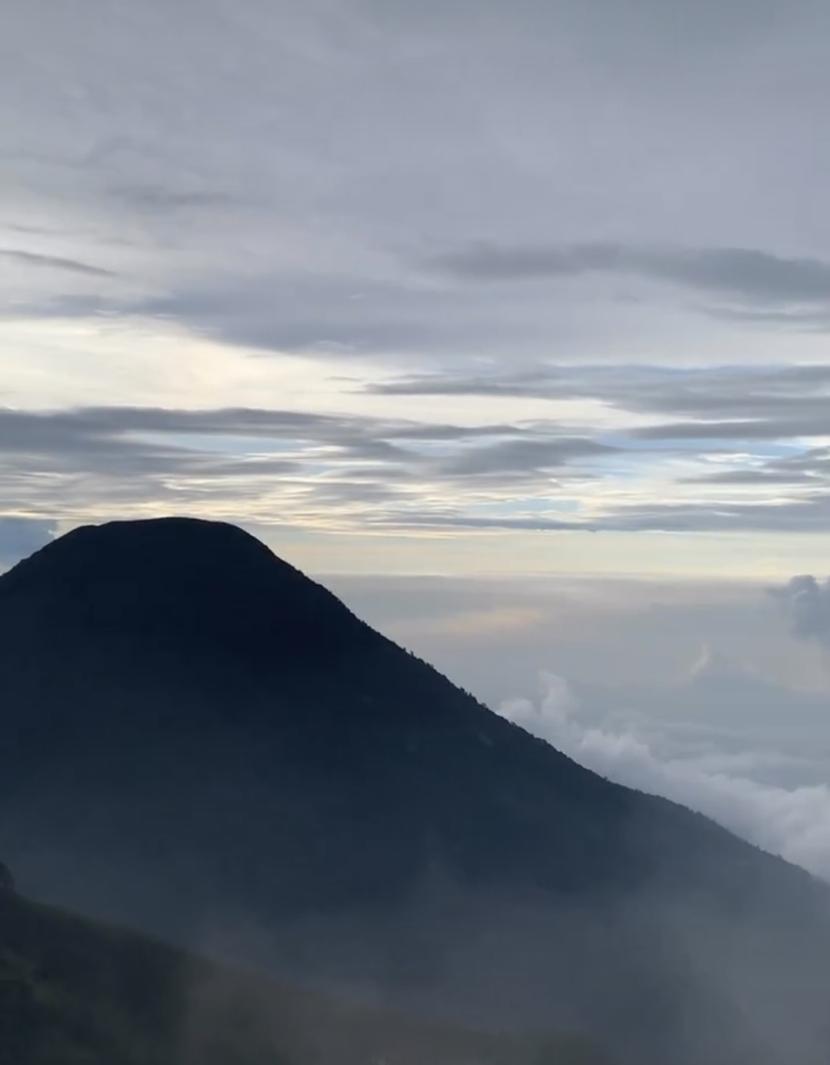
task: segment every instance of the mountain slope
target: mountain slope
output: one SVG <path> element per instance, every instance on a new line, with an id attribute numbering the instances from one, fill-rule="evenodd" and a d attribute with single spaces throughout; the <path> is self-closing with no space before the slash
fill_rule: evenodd
<path id="1" fill-rule="evenodd" d="M 210 963 L 119 929 L 96 925 L 25 900 L 0 887 L 0 1065 L 240 1065 L 359 1065 L 380 1060 L 392 1065 L 418 1065 L 425 1060 L 438 1065 L 598 1065 L 600 1057 L 581 1041 L 560 1036 L 517 1037 L 483 1034 L 315 994 Z"/>
<path id="2" fill-rule="evenodd" d="M 354 617 L 340 602 L 240 530 L 221 524 L 170 519 L 78 529 L 0 577 L 0 704 L 3 708 L 0 846 L 28 885 L 43 897 L 308 979 L 362 987 L 390 999 L 472 1016 L 601 1028 L 642 1056 L 735 1061 L 739 1048 L 751 1060 L 780 1037 L 795 1062 L 823 1043 L 828 967 L 827 892 L 805 874 L 749 846 L 700 816 L 602 780 L 497 716 Z"/>

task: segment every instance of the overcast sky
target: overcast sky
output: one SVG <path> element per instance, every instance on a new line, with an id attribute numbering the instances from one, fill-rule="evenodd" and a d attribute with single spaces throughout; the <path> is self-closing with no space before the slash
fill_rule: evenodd
<path id="1" fill-rule="evenodd" d="M 176 512 L 219 516 L 247 524 L 301 564 L 328 571 L 693 573 L 783 577 L 822 566 L 830 506 L 830 215 L 827 210 L 830 7 L 823 1 L 605 0 L 427 0 L 198 0 L 15 0 L 5 6 L 0 44 L 0 273 L 0 504 L 0 555 L 83 520 Z"/>

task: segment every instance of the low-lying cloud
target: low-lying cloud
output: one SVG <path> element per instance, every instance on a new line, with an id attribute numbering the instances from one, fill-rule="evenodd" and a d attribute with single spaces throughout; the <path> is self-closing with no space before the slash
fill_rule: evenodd
<path id="1" fill-rule="evenodd" d="M 814 575 L 800 575 L 794 577 L 783 587 L 770 590 L 772 595 L 782 604 L 788 618 L 793 635 L 798 639 L 815 642 L 830 651 L 830 577 L 821 582 Z"/>
<path id="2" fill-rule="evenodd" d="M 500 714 L 551 744 L 587 768 L 621 784 L 664 797 L 698 811 L 759 846 L 830 881 L 830 787 L 821 783 L 787 788 L 753 778 L 752 768 L 761 768 L 765 757 L 752 751 L 716 755 L 695 753 L 666 756 L 630 725 L 586 724 L 581 718 L 578 702 L 564 679 L 547 672 L 541 676 L 542 690 L 538 699 L 517 698 L 501 704 Z"/>

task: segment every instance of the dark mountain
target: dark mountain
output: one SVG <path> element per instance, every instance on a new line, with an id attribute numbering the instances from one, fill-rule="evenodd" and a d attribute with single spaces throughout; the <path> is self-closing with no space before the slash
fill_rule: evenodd
<path id="1" fill-rule="evenodd" d="M 360 622 L 330 594 L 233 526 L 178 519 L 84 527 L 53 543 L 0 578 L 1 846 L 25 887 L 48 899 L 314 982 L 344 985 L 391 1001 L 482 1019 L 598 1030 L 634 1061 L 825 1061 L 830 944 L 827 891 L 803 872 L 744 843 L 697 814 L 605 781 L 487 710 L 432 669 Z"/>
<path id="2" fill-rule="evenodd" d="M 601 1058 L 581 1040 L 556 1035 L 519 1038 L 506 1034 L 483 1034 L 304 991 L 232 968 L 223 967 L 117 928 L 97 925 L 27 901 L 0 886 L 0 1065 L 359 1065 L 382 1061 L 392 1065 L 460 1065 L 601 1065 Z"/>

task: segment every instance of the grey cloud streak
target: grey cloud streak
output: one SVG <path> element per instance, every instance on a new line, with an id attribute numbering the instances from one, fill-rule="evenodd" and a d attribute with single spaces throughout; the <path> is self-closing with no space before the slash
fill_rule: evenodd
<path id="1" fill-rule="evenodd" d="M 7 248 L 0 248 L 0 257 L 21 265 L 56 270 L 98 278 L 112 278 L 116 276 L 114 272 L 76 259 L 53 255 L 36 253 L 27 250 Z"/>
<path id="2" fill-rule="evenodd" d="M 411 375 L 369 386 L 369 390 L 380 395 L 431 395 L 562 400 L 598 400 L 621 411 L 665 418 L 683 416 L 693 420 L 668 422 L 631 429 L 635 436 L 656 441 L 687 439 L 746 439 L 769 440 L 827 435 L 830 430 L 830 367 L 822 365 L 751 367 L 710 367 L 685 370 L 656 366 L 553 365 L 529 367 L 516 371 L 495 371 L 486 375 L 430 374 Z"/>
<path id="3" fill-rule="evenodd" d="M 425 265 L 463 281 L 514 282 L 538 279 L 550 279 L 594 273 L 629 274 L 657 281 L 666 281 L 754 303 L 830 303 L 830 263 L 814 259 L 791 259 L 750 248 L 645 248 L 607 243 L 589 243 L 566 246 L 507 246 L 479 243 L 427 259 Z"/>
<path id="4" fill-rule="evenodd" d="M 0 411 L 0 486 L 9 507 L 72 514 L 72 499 L 102 506 L 149 504 L 168 509 L 175 505 L 250 506 L 261 515 L 289 502 L 298 521 L 342 520 L 382 527 L 614 531 L 820 531 L 830 520 L 830 481 L 826 448 L 817 448 L 747 466 L 740 463 L 706 471 L 705 460 L 699 477 L 677 477 L 677 485 L 699 484 L 699 498 L 629 502 L 622 496 L 603 497 L 602 486 L 621 464 L 646 462 L 648 469 L 661 469 L 662 452 L 673 453 L 671 433 L 646 452 L 631 446 L 637 436 L 617 431 L 610 442 L 599 433 L 577 434 L 555 420 L 470 426 L 286 410 L 240 409 L 188 410 L 117 407 L 48 412 Z M 590 486 L 595 505 L 587 510 L 578 499 Z M 721 493 L 730 488 L 747 494 L 724 499 Z"/>
<path id="5" fill-rule="evenodd" d="M 556 469 L 559 480 L 585 476 L 579 463 L 612 450 L 591 440 L 564 435 L 555 423 L 485 424 L 475 427 L 273 410 L 242 409 L 182 410 L 116 407 L 50 412 L 26 412 L 0 409 L 0 482 L 5 498 L 30 507 L 58 507 L 71 513 L 71 499 L 109 504 L 144 501 L 169 506 L 172 500 L 190 503 L 213 499 L 219 504 L 248 497 L 250 504 L 285 492 L 308 515 L 328 512 L 335 518 L 340 507 L 406 502 L 413 524 L 421 524 L 425 507 L 440 513 L 435 491 L 469 492 L 478 478 L 503 491 L 516 477 L 533 489 L 545 484 L 553 494 L 558 490 L 547 471 Z M 364 519 L 371 522 L 376 517 L 366 509 Z"/>
<path id="6" fill-rule="evenodd" d="M 393 512 L 379 519 L 379 523 L 393 527 L 404 528 L 408 526 L 439 529 L 502 530 L 548 532 L 565 531 L 597 531 L 583 522 L 541 516 L 537 517 L 479 517 L 457 513 L 445 513 L 441 512 L 417 515 Z"/>
<path id="7" fill-rule="evenodd" d="M 378 394 L 397 395 L 453 395 L 546 398 L 600 398 L 633 410 L 695 414 L 780 411 L 780 404 L 821 402 L 815 390 L 830 390 L 830 366 L 825 364 L 803 365 L 782 363 L 765 366 L 717 365 L 695 368 L 632 364 L 612 366 L 587 363 L 542 363 L 528 365 L 515 370 L 497 365 L 486 373 L 459 372 L 450 367 L 443 373 L 430 372 L 403 376 L 368 386 L 368 390 Z"/>
<path id="8" fill-rule="evenodd" d="M 778 501 L 725 502 L 709 499 L 691 503 L 630 505 L 619 506 L 600 526 L 610 531 L 721 532 L 825 532 L 830 522 L 830 491 L 802 498 L 790 498 Z"/>
<path id="9" fill-rule="evenodd" d="M 126 183 L 113 186 L 110 191 L 112 196 L 122 199 L 128 203 L 149 211 L 168 212 L 182 209 L 218 207 L 231 205 L 235 202 L 233 197 L 223 192 L 216 190 L 188 189 L 171 187 L 155 184 L 135 184 Z"/>
<path id="10" fill-rule="evenodd" d="M 830 430 L 828 415 L 785 419 L 753 419 L 722 421 L 691 421 L 644 427 L 633 431 L 635 435 L 642 439 L 669 441 L 676 440 L 777 440 L 802 437 L 826 436 Z"/>
<path id="11" fill-rule="evenodd" d="M 830 522 L 830 492 L 819 496 L 774 504 L 756 503 L 723 503 L 716 500 L 707 500 L 686 504 L 622 504 L 611 507 L 605 514 L 593 520 L 569 520 L 543 516 L 505 516 L 479 517 L 467 515 L 462 512 L 427 514 L 414 519 L 401 514 L 379 520 L 399 527 L 411 522 L 419 525 L 461 529 L 524 530 L 539 531 L 576 530 L 593 533 L 634 532 L 707 533 L 739 532 L 790 533 L 824 532 Z"/>
<path id="12" fill-rule="evenodd" d="M 754 468 L 725 470 L 693 478 L 687 478 L 688 483 L 749 485 L 796 484 L 830 487 L 830 448 L 822 447 L 807 450 L 799 454 L 777 459 L 771 459 L 758 463 Z"/>
<path id="13" fill-rule="evenodd" d="M 813 259 L 786 259 L 758 249 L 728 248 L 683 248 L 649 249 L 608 244 L 583 244 L 564 247 L 501 247 L 481 244 L 412 262 L 417 276 L 411 277 L 406 262 L 399 271 L 387 265 L 383 281 L 354 269 L 341 274 L 272 272 L 265 281 L 249 281 L 239 289 L 223 278 L 222 288 L 180 285 L 175 293 L 138 305 L 143 313 L 168 315 L 214 335 L 274 351 L 326 352 L 335 349 L 344 355 L 363 352 L 420 355 L 447 353 L 468 354 L 477 347 L 544 347 L 545 328 L 555 329 L 555 318 L 542 293 L 510 297 L 503 289 L 504 284 L 608 275 L 675 284 L 736 305 L 698 308 L 713 316 L 734 315 L 733 320 L 750 322 L 756 314 L 777 315 L 768 322 L 782 326 L 819 328 L 830 321 L 830 263 Z M 424 284 L 418 275 L 423 271 L 440 281 L 462 282 L 462 287 Z M 488 300 L 482 301 L 474 282 L 488 284 Z M 594 292 L 593 299 L 602 304 L 608 297 Z"/>
<path id="14" fill-rule="evenodd" d="M 513 440 L 476 449 L 460 456 L 445 465 L 445 471 L 461 475 L 494 475 L 526 472 L 549 469 L 557 469 L 574 460 L 611 454 L 618 449 L 585 438 L 573 437 L 565 437 L 555 440 Z"/>
<path id="15" fill-rule="evenodd" d="M 371 445 L 391 440 L 422 439 L 448 441 L 510 435 L 520 430 L 509 424 L 488 424 L 472 427 L 288 410 L 247 408 L 224 408 L 197 410 L 118 406 L 114 407 L 94 407 L 42 412 L 0 409 L 0 451 L 24 447 L 48 450 L 56 443 L 72 447 L 78 444 L 85 447 L 90 439 L 145 432 L 222 435 L 249 435 L 254 437 L 300 439 L 352 446 Z"/>

